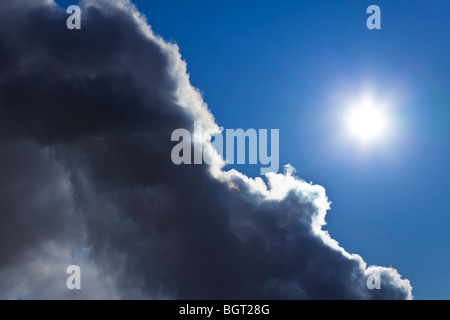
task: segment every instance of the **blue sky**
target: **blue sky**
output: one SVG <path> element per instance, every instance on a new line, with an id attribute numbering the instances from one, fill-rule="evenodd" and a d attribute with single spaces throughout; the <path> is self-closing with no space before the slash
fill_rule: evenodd
<path id="1" fill-rule="evenodd" d="M 226 128 L 280 129 L 280 164 L 293 164 L 299 177 L 325 187 L 333 206 L 327 217 L 327 230 L 347 251 L 360 254 L 369 265 L 393 266 L 412 283 L 414 296 L 419 299 L 450 299 L 450 235 L 447 229 L 450 223 L 449 148 L 450 68 L 448 61 L 450 54 L 450 2 L 442 0 L 428 1 L 364 1 L 356 0 L 334 1 L 199 1 L 150 1 L 136 0 L 137 7 L 145 13 L 152 28 L 165 39 L 177 43 L 187 64 L 193 85 L 201 90 L 218 124 Z M 392 105 L 393 132 L 381 142 L 362 151 L 356 144 L 339 137 L 340 116 L 352 99 L 357 99 L 366 88 L 371 88 L 376 99 L 388 99 Z M 366 27 L 366 8 L 373 3 L 381 7 L 383 29 L 370 31 Z M 252 176 L 259 175 L 259 166 L 237 166 L 240 170 Z M 77 2 L 58 1 L 64 5 Z"/>

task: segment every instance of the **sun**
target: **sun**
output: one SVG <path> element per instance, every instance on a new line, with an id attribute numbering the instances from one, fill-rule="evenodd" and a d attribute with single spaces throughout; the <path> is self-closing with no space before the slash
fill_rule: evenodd
<path id="1" fill-rule="evenodd" d="M 366 145 L 380 140 L 386 136 L 388 128 L 388 117 L 382 105 L 377 105 L 372 98 L 366 96 L 358 103 L 351 108 L 350 109 L 346 118 L 346 127 L 351 137 L 362 144 Z"/>

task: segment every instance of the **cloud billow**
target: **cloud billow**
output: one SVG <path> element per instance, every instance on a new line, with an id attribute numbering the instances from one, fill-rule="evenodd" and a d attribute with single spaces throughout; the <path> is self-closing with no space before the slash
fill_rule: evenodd
<path id="1" fill-rule="evenodd" d="M 0 298 L 130 299 L 410 299 L 412 287 L 395 269 L 377 267 L 368 269 L 361 257 L 347 253 L 322 229 L 329 203 L 323 187 L 309 184 L 293 176 L 291 169 L 284 174 L 267 174 L 268 186 L 259 178 L 251 179 L 234 170 L 226 172 L 219 166 L 206 165 L 176 166 L 171 162 L 171 133 L 178 128 L 193 129 L 193 121 L 201 121 L 209 132 L 221 132 L 198 90 L 192 87 L 178 48 L 155 35 L 138 11 L 126 0 L 87 0 L 82 3 L 82 30 L 66 29 L 67 13 L 51 1 L 16 1 L 0 3 L 0 277 Z M 80 265 L 82 270 L 82 291 L 67 291 L 65 269 L 72 264 Z M 365 282 L 375 268 L 381 273 L 381 290 L 368 290 Z"/>

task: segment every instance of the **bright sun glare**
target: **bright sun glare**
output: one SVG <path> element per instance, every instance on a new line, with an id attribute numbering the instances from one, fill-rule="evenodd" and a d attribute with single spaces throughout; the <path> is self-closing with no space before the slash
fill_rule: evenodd
<path id="1" fill-rule="evenodd" d="M 351 109 L 346 119 L 346 125 L 349 131 L 350 135 L 361 143 L 366 144 L 379 140 L 385 136 L 387 129 L 388 120 L 386 115 L 381 106 L 376 105 L 370 97 L 364 97 L 362 101 Z"/>

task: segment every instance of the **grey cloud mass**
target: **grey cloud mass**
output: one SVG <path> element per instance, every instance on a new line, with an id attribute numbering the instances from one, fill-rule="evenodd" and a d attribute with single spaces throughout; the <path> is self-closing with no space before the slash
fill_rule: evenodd
<path id="1" fill-rule="evenodd" d="M 145 20 L 128 1 L 87 0 L 82 2 L 82 29 L 72 32 L 65 27 L 68 14 L 51 1 L 0 0 L 0 299 L 36 298 L 41 299 L 307 299 L 412 299 L 412 287 L 394 268 L 368 267 L 360 256 L 348 253 L 322 229 L 329 203 L 323 188 L 297 179 L 289 170 L 284 174 L 268 174 L 268 187 L 261 178 L 251 179 L 234 170 L 226 172 L 219 166 L 198 165 L 176 166 L 171 161 L 171 133 L 178 128 L 193 128 L 193 121 L 202 121 L 205 128 L 219 133 L 219 129 L 197 89 L 193 88 L 177 47 L 155 35 Z M 80 265 L 82 272 L 82 291 L 69 291 L 66 287 L 66 267 L 72 264 Z M 367 290 L 366 280 L 376 268 L 381 274 L 381 290 Z"/>

